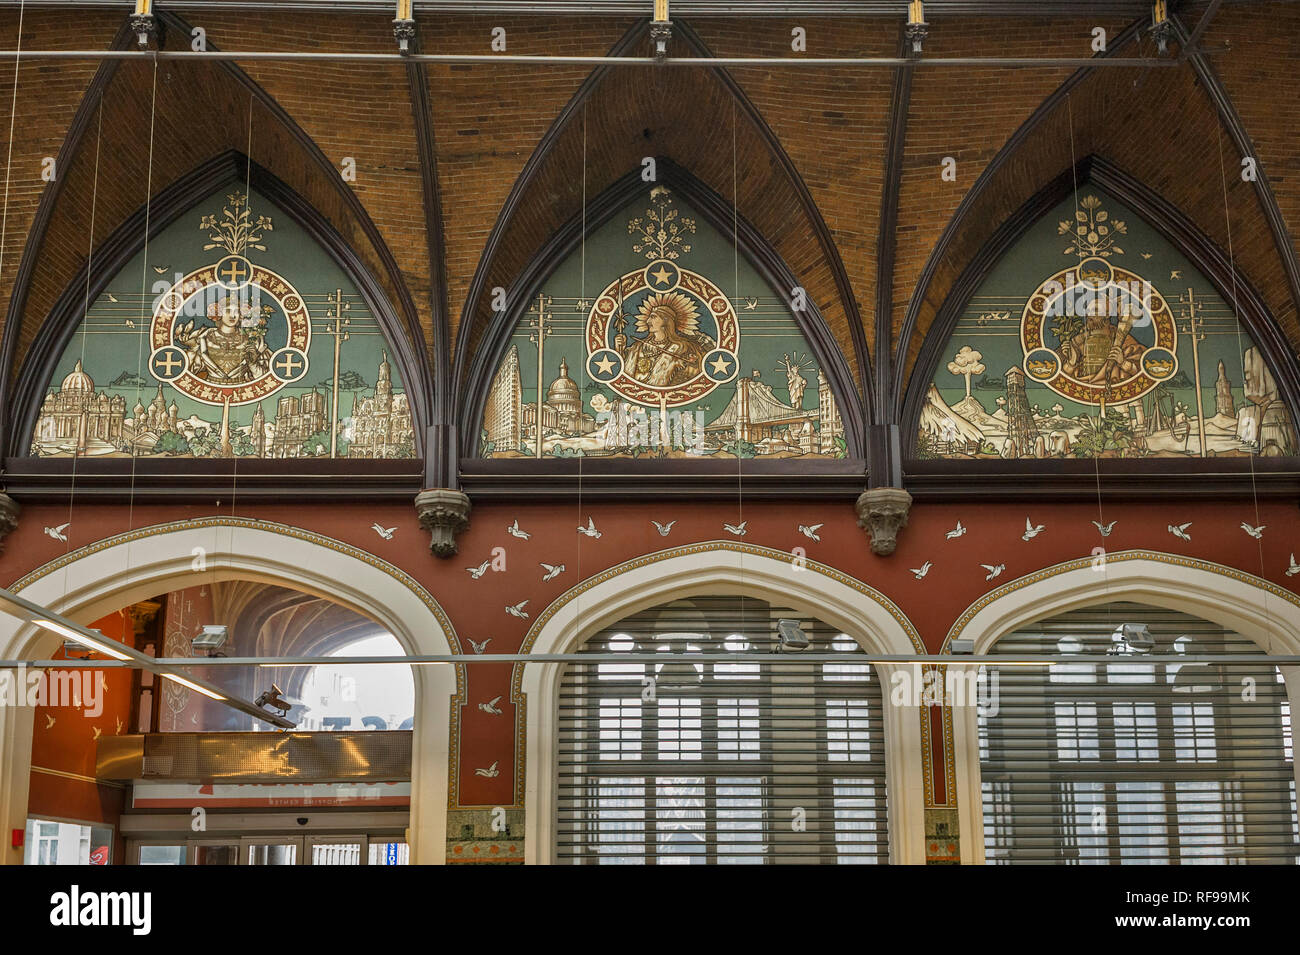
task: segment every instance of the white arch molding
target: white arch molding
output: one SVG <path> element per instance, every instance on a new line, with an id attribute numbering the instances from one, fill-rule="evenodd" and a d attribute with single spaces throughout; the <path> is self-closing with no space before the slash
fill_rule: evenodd
<path id="1" fill-rule="evenodd" d="M 881 593 L 831 568 L 812 562 L 795 571 L 790 554 L 768 548 L 717 540 L 659 552 L 621 564 L 583 582 L 555 600 L 535 621 L 522 649 L 533 654 L 574 652 L 589 636 L 637 612 L 679 598 L 712 595 L 749 595 L 806 613 L 854 637 L 869 653 L 900 654 L 923 652 L 921 640 L 897 606 Z M 557 785 L 556 760 L 559 688 L 563 667 L 552 662 L 516 665 L 515 688 L 525 709 L 525 860 L 532 865 L 553 863 Z M 922 715 L 919 706 L 890 706 L 891 678 L 898 665 L 877 665 L 876 670 L 882 686 L 891 863 L 925 863 Z"/>
<path id="2" fill-rule="evenodd" d="M 1044 619 L 1070 610 L 1122 600 L 1183 612 L 1228 628 L 1256 642 L 1266 653 L 1300 655 L 1300 597 L 1264 579 L 1225 565 L 1158 551 L 1136 550 L 1107 554 L 1103 568 L 1090 557 L 1055 565 L 1008 583 L 977 600 L 956 620 L 945 641 L 945 650 L 957 636 L 974 640 L 974 654 L 988 654 L 999 638 Z M 985 862 L 980 765 L 976 706 L 953 707 L 953 743 L 955 759 L 962 863 L 981 864 Z M 1300 711 L 1300 667 L 1282 667 L 1293 714 Z"/>
<path id="3" fill-rule="evenodd" d="M 292 526 L 239 518 L 207 518 L 145 527 L 80 548 L 26 575 L 10 588 L 27 598 L 85 625 L 136 601 L 200 582 L 247 579 L 294 587 L 338 602 L 386 627 L 410 655 L 459 653 L 457 638 L 442 608 L 418 582 L 386 562 L 353 546 Z M 416 703 L 413 743 L 409 839 L 413 863 L 445 863 L 450 743 L 450 713 L 458 688 L 458 666 L 413 666 Z M 8 830 L 25 827 L 34 712 L 31 707 L 0 707 L 0 816 Z M 8 616 L 0 618 L 0 659 L 47 659 L 60 647 L 60 638 Z M 21 851 L 6 846 L 2 862 L 21 864 Z M 194 570 L 195 548 L 202 548 L 206 567 L 202 572 Z"/>

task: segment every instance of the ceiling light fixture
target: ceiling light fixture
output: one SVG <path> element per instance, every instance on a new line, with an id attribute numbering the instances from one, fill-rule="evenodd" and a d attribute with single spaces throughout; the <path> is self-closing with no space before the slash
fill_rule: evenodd
<path id="1" fill-rule="evenodd" d="M 650 26 L 650 35 L 655 44 L 654 55 L 657 61 L 661 63 L 667 58 L 668 50 L 668 43 L 672 35 L 672 24 L 669 14 L 669 0 L 654 0 L 654 17 Z"/>
<path id="2" fill-rule="evenodd" d="M 912 0 L 909 4 L 908 21 L 905 28 L 905 37 L 911 42 L 911 56 L 917 57 L 921 55 L 924 41 L 928 34 L 928 24 L 925 20 L 923 0 Z"/>
<path id="3" fill-rule="evenodd" d="M 413 16 L 413 0 L 397 0 L 396 7 L 396 15 L 393 21 L 393 31 L 398 44 L 399 52 L 404 55 L 409 55 L 412 51 L 412 45 L 416 35 L 416 23 Z"/>

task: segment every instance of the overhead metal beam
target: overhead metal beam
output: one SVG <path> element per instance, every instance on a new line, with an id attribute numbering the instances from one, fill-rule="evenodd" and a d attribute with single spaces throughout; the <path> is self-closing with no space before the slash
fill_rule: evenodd
<path id="1" fill-rule="evenodd" d="M 1156 68 L 1181 66 L 1179 59 L 1150 57 L 1074 58 L 1025 57 L 941 57 L 912 60 L 898 57 L 836 58 L 794 57 L 694 57 L 657 59 L 652 57 L 582 56 L 493 54 L 419 54 L 298 51 L 238 51 L 210 50 L 205 52 L 133 50 L 0 50 L 0 62 L 15 60 L 100 60 L 194 62 L 230 61 L 249 62 L 346 62 L 403 66 L 413 63 L 446 64 L 596 66 L 638 67 L 653 66 L 701 68 L 787 67 L 804 68 L 895 68 L 911 65 L 916 68 L 939 67 L 990 67 L 1059 69 L 1100 68 Z"/>

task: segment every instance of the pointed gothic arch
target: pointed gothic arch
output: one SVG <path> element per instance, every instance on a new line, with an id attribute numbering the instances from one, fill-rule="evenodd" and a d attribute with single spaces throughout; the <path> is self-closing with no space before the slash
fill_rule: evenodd
<path id="1" fill-rule="evenodd" d="M 681 195 L 717 232 L 728 236 L 735 227 L 738 253 L 757 269 L 761 278 L 778 291 L 826 375 L 843 418 L 849 459 L 865 457 L 865 426 L 849 368 L 821 312 L 810 299 L 801 310 L 793 307 L 790 291 L 799 284 L 794 273 L 758 231 L 711 188 L 668 157 L 657 157 L 658 183 Z M 649 187 L 637 169 L 625 175 L 589 203 L 585 213 L 579 212 L 548 240 L 506 291 L 509 309 L 495 313 L 482 345 L 474 355 L 458 423 L 461 456 L 472 457 L 477 446 L 479 429 L 492 380 L 509 346 L 512 335 L 546 280 L 574 253 L 579 251 L 585 238 L 604 226 L 613 216 Z"/>
<path id="2" fill-rule="evenodd" d="M 1001 224 L 959 276 L 940 308 L 924 339 L 903 400 L 901 419 L 907 431 L 907 446 L 913 453 L 926 395 L 963 311 L 990 272 L 1052 208 L 1088 184 L 1096 187 L 1130 208 L 1210 281 L 1218 295 L 1236 310 L 1237 319 L 1252 337 L 1278 387 L 1280 395 L 1294 422 L 1300 403 L 1300 362 L 1289 346 L 1280 327 L 1261 294 L 1225 252 L 1172 203 L 1103 156 L 1089 155 L 1051 180 Z"/>

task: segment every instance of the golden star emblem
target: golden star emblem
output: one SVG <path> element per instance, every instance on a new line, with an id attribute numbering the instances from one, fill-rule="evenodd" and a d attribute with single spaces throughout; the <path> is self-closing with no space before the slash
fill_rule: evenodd
<path id="1" fill-rule="evenodd" d="M 652 277 L 656 280 L 657 284 L 666 285 L 671 276 L 671 272 L 670 274 L 662 264 L 658 271 L 650 273 Z"/>
<path id="2" fill-rule="evenodd" d="M 594 366 L 598 369 L 600 374 L 612 375 L 615 364 L 606 353 L 604 357 L 594 363 Z"/>
<path id="3" fill-rule="evenodd" d="M 718 376 L 725 376 L 729 370 L 729 364 L 725 359 L 723 355 L 719 354 L 714 362 L 710 363 L 713 370 Z"/>

